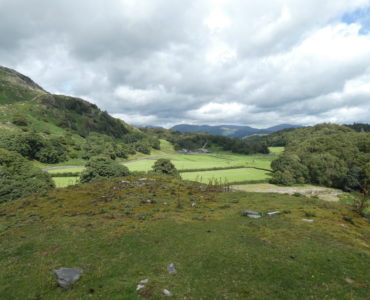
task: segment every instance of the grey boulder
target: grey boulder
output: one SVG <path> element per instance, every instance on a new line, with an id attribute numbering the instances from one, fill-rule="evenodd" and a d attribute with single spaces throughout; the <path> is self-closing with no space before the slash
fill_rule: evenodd
<path id="1" fill-rule="evenodd" d="M 167 269 L 169 273 L 170 274 L 174 275 L 177 274 L 177 270 L 176 269 L 174 263 L 170 263 L 167 267 Z"/>
<path id="2" fill-rule="evenodd" d="M 71 268 L 65 268 L 63 267 L 57 270 L 53 270 L 56 275 L 57 280 L 58 284 L 61 288 L 67 289 L 68 288 L 75 282 L 80 278 L 81 274 L 83 274 L 83 270 L 79 269 Z"/>

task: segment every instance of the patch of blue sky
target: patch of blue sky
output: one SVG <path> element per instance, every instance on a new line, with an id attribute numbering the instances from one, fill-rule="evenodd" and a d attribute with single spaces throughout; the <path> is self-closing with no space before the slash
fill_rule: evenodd
<path id="1" fill-rule="evenodd" d="M 363 8 L 362 8 L 343 15 L 341 19 L 341 21 L 347 24 L 351 24 L 356 23 L 361 25 L 361 28 L 359 33 L 363 35 L 370 33 L 370 6 L 367 7 Z"/>

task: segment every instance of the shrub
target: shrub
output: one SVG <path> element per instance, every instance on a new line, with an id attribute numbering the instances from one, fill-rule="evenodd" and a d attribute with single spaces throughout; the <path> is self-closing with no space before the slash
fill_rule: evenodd
<path id="1" fill-rule="evenodd" d="M 115 162 L 109 158 L 105 157 L 92 157 L 86 165 L 86 169 L 82 172 L 80 178 L 80 182 L 83 183 L 100 180 L 106 178 L 118 177 L 122 177 L 130 175 L 130 172 L 126 166 L 120 165 Z"/>
<path id="2" fill-rule="evenodd" d="M 178 176 L 178 172 L 176 168 L 171 162 L 169 159 L 158 159 L 155 163 L 152 168 L 155 173 L 169 175 L 174 176 Z"/>
<path id="3" fill-rule="evenodd" d="M 49 174 L 35 167 L 18 153 L 6 150 L 0 148 L 0 203 L 24 197 L 34 193 L 39 193 L 44 192 L 54 187 L 54 184 Z"/>

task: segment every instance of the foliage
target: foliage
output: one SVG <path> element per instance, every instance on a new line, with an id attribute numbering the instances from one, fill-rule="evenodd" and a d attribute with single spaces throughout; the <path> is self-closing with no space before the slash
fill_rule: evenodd
<path id="1" fill-rule="evenodd" d="M 29 159 L 33 160 L 37 160 L 44 163 L 56 163 L 64 161 L 67 159 L 68 152 L 65 143 L 62 138 L 54 137 L 46 137 L 40 134 L 33 132 L 2 132 L 0 135 L 0 147 L 8 150 L 17 152 L 23 156 Z"/>
<path id="2" fill-rule="evenodd" d="M 34 166 L 20 155 L 17 153 L 8 151 L 0 148 L 0 202 L 3 202 L 17 199 L 35 193 L 42 193 L 54 187 L 53 181 L 48 173 L 42 171 Z"/>
<path id="3" fill-rule="evenodd" d="M 144 128 L 143 131 L 145 132 L 166 140 L 174 144 L 176 150 L 186 149 L 191 150 L 195 150 L 203 148 L 214 150 L 219 150 L 232 151 L 233 153 L 250 154 L 260 153 L 265 154 L 269 153 L 269 150 L 265 141 L 251 141 L 234 138 L 213 135 L 208 133 L 189 133 L 181 134 L 180 132 L 159 128 Z"/>
<path id="4" fill-rule="evenodd" d="M 160 158 L 162 159 L 158 159 L 154 164 L 152 168 L 154 173 L 163 174 L 165 175 L 178 176 L 178 172 L 176 168 L 171 162 L 169 159 Z"/>
<path id="5" fill-rule="evenodd" d="M 127 167 L 122 165 L 117 164 L 112 160 L 106 157 L 99 156 L 101 157 L 94 157 L 90 159 L 86 165 L 86 169 L 81 173 L 80 178 L 80 183 L 85 183 L 93 181 L 97 181 L 105 178 L 120 177 L 128 176 L 130 173 Z"/>
<path id="6" fill-rule="evenodd" d="M 285 137 L 287 142 L 285 153 L 279 158 L 272 162 L 273 175 L 272 182 L 288 185 L 299 183 L 309 183 L 339 188 L 350 191 L 360 191 L 363 195 L 363 203 L 358 206 L 357 210 L 360 211 L 364 209 L 365 203 L 369 193 L 370 157 L 370 133 L 362 132 L 356 132 L 347 127 L 330 124 L 321 124 L 316 126 L 299 129 L 286 133 Z"/>

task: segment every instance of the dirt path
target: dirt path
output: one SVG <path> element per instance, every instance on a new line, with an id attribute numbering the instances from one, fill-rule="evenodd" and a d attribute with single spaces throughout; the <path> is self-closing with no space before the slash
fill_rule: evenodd
<path id="1" fill-rule="evenodd" d="M 41 170 L 45 171 L 56 170 L 69 169 L 84 168 L 84 166 L 57 166 L 55 167 L 51 167 L 41 168 Z"/>
<path id="2" fill-rule="evenodd" d="M 293 195 L 291 194 L 299 193 L 308 196 L 316 196 L 323 200 L 328 201 L 339 201 L 339 196 L 343 194 L 343 191 L 335 189 L 323 187 L 308 186 L 296 187 L 285 187 L 269 184 L 249 184 L 247 185 L 238 185 L 232 186 L 234 189 L 244 191 L 250 192 L 271 193 L 288 194 Z"/>

